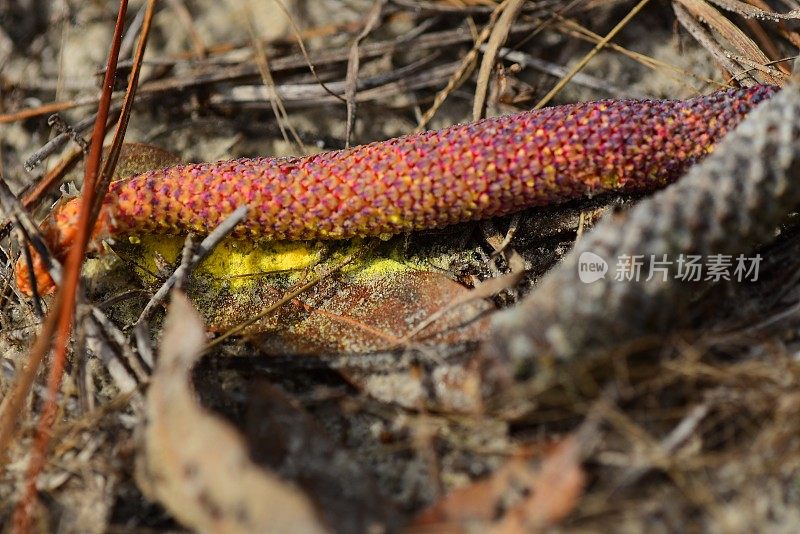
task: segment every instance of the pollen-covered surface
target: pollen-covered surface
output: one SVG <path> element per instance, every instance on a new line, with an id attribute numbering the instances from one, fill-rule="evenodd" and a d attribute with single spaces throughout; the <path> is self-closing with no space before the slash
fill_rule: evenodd
<path id="1" fill-rule="evenodd" d="M 612 191 L 650 190 L 668 184 L 704 155 L 758 103 L 774 94 L 778 88 L 762 85 L 747 89 L 727 90 L 687 100 L 611 100 L 560 106 L 516 114 L 301 158 L 259 158 L 177 166 L 150 172 L 113 184 L 105 203 L 115 222 L 114 233 L 207 233 L 241 204 L 250 207 L 248 217 L 234 232 L 239 238 L 296 240 L 345 238 L 398 233 L 406 230 L 435 228 L 459 222 L 505 214 L 528 207 L 552 204 L 583 196 Z"/>

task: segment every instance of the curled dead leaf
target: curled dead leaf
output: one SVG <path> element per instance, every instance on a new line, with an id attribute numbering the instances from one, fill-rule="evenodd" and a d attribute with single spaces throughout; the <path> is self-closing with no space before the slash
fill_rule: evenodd
<path id="1" fill-rule="evenodd" d="M 327 532 L 311 502 L 300 490 L 252 462 L 245 442 L 231 426 L 201 406 L 196 400 L 190 384 L 190 372 L 199 358 L 206 339 L 203 323 L 188 299 L 181 292 L 174 292 L 165 325 L 160 357 L 148 393 L 146 406 L 148 421 L 144 436 L 139 483 L 145 493 L 160 502 L 183 524 L 203 532 Z"/>

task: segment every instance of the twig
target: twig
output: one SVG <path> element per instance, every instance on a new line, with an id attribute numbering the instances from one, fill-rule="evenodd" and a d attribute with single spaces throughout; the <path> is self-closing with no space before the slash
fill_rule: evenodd
<path id="1" fill-rule="evenodd" d="M 489 5 L 479 5 L 476 1 L 475 3 L 459 2 L 459 3 L 423 0 L 393 0 L 394 4 L 404 6 L 411 10 L 418 11 L 422 10 L 433 13 L 439 13 L 469 15 L 483 15 L 493 13 L 496 7 Z M 527 12 L 536 15 L 544 14 L 548 9 L 558 6 L 562 0 L 543 1 L 533 2 L 523 8 Z"/>
<path id="2" fill-rule="evenodd" d="M 459 62 L 433 66 L 427 71 L 409 75 L 408 73 L 419 68 L 421 62 L 428 62 L 428 57 L 417 62 L 388 73 L 359 80 L 359 91 L 354 98 L 359 102 L 378 99 L 397 93 L 435 85 L 446 79 L 458 68 Z M 316 84 L 285 84 L 277 87 L 284 103 L 288 108 L 311 104 L 334 103 L 340 99 L 329 95 L 330 90 L 345 92 L 345 81 L 328 83 L 328 90 L 324 90 Z M 215 95 L 209 99 L 212 104 L 236 103 L 240 104 L 249 102 L 256 103 L 275 98 L 276 94 L 271 94 L 265 85 L 232 87 L 228 92 Z"/>
<path id="3" fill-rule="evenodd" d="M 195 239 L 196 237 L 193 233 L 189 233 L 184 240 L 184 245 L 181 254 L 181 262 L 175 272 L 175 278 L 174 287 L 181 289 L 183 288 L 189 273 L 192 267 L 192 262 L 196 248 L 197 243 Z"/>
<path id="4" fill-rule="evenodd" d="M 262 82 L 265 88 L 271 91 L 274 96 L 268 100 L 284 140 L 288 143 L 290 142 L 289 136 L 287 130 L 291 133 L 293 139 L 299 149 L 302 153 L 307 153 L 307 149 L 301 139 L 291 122 L 279 92 L 275 89 L 276 83 L 270 69 L 268 55 L 252 23 L 253 18 L 244 5 L 242 6 L 244 18 L 243 24 L 247 27 L 255 54 L 256 62 Z"/>
<path id="5" fill-rule="evenodd" d="M 499 56 L 509 61 L 519 64 L 524 67 L 531 67 L 554 77 L 562 78 L 568 74 L 569 70 L 567 67 L 542 60 L 524 52 L 517 51 L 506 48 L 501 48 L 499 52 Z M 614 85 L 607 80 L 580 72 L 574 75 L 572 80 L 575 84 L 606 93 L 617 98 L 646 98 L 646 95 L 629 88 L 625 89 Z"/>
<path id="6" fill-rule="evenodd" d="M 302 36 L 302 33 L 298 27 L 294 19 L 282 0 L 272 0 L 283 12 L 292 28 L 304 59 L 312 75 L 319 85 L 333 96 L 344 102 L 344 99 L 328 90 L 327 86 L 319 77 L 316 71 L 315 64 L 311 60 L 306 49 Z"/>
<path id="7" fill-rule="evenodd" d="M 360 43 L 367 37 L 381 19 L 381 14 L 387 0 L 376 0 L 366 18 L 363 29 L 356 37 L 351 45 L 348 61 L 345 84 L 345 96 L 347 107 L 346 132 L 345 135 L 345 147 L 349 147 L 355 122 L 356 108 L 356 102 L 355 98 L 357 87 L 358 75 L 360 62 L 359 47 Z"/>
<path id="8" fill-rule="evenodd" d="M 507 0 L 497 8 L 503 10 L 493 28 L 486 44 L 478 47 L 484 54 L 478 73 L 475 94 L 473 102 L 473 120 L 478 120 L 483 117 L 490 78 L 500 47 L 504 44 L 510 33 L 510 29 L 515 19 L 520 12 L 525 2 L 524 0 Z"/>
<path id="9" fill-rule="evenodd" d="M 473 70 L 475 65 L 480 48 L 490 36 L 493 28 L 504 7 L 509 0 L 505 0 L 505 2 L 497 7 L 492 13 L 491 17 L 476 39 L 471 49 L 462 59 L 457 70 L 451 75 L 446 86 L 435 95 L 433 102 L 429 109 L 423 114 L 414 130 L 415 133 L 423 131 L 450 94 L 462 84 Z"/>
<path id="10" fill-rule="evenodd" d="M 207 53 L 207 48 L 200 32 L 197 28 L 188 9 L 182 0 L 168 0 L 168 2 L 175 13 L 178 19 L 186 29 L 193 46 L 193 53 L 200 58 L 205 57 Z"/>
<path id="11" fill-rule="evenodd" d="M 49 117 L 47 121 L 48 125 L 52 127 L 57 132 L 60 134 L 65 134 L 77 144 L 85 154 L 88 150 L 88 143 L 68 124 L 57 114 L 54 114 Z"/>
<path id="12" fill-rule="evenodd" d="M 0 124 L 15 122 L 43 115 L 49 115 L 58 112 L 78 107 L 92 105 L 97 102 L 97 97 L 91 96 L 73 100 L 49 103 L 33 108 L 28 108 L 7 113 L 0 114 Z"/>
<path id="13" fill-rule="evenodd" d="M 99 213 L 114 172 L 124 140 L 136 96 L 140 73 L 155 10 L 156 0 L 148 0 L 140 36 L 134 56 L 134 63 L 129 77 L 129 81 L 120 112 L 120 116 L 108 154 L 95 188 L 95 196 L 91 205 L 90 220 L 93 227 Z M 84 194 L 84 201 L 87 201 Z"/>
<path id="14" fill-rule="evenodd" d="M 149 370 L 145 369 L 128 344 L 125 336 L 98 308 L 91 306 L 86 310 L 84 323 L 87 327 L 87 334 L 92 344 L 92 350 L 106 366 L 114 380 L 120 392 L 124 393 L 135 390 L 138 384 L 146 383 L 149 378 Z M 112 348 L 109 342 L 110 341 L 121 351 L 126 367 Z"/>
<path id="15" fill-rule="evenodd" d="M 226 67 L 201 61 L 197 66 L 199 73 L 143 82 L 139 91 L 143 96 L 173 90 L 185 90 L 193 87 L 206 85 L 259 75 L 257 66 L 250 63 Z M 415 50 L 439 49 L 451 45 L 471 41 L 473 37 L 463 28 L 420 34 L 419 32 L 433 24 L 423 24 L 406 33 L 390 40 L 366 43 L 358 49 L 362 60 L 379 57 L 403 47 L 412 43 Z M 313 57 L 302 53 L 273 58 L 270 62 L 272 72 L 282 72 L 312 65 L 320 66 L 333 64 L 347 61 L 349 54 L 349 47 L 326 50 L 314 50 Z M 523 34 L 537 28 L 536 23 L 525 22 L 513 25 L 511 31 L 513 35 Z M 346 101 L 332 90 L 329 94 L 334 94 L 337 101 L 342 102 Z M 215 67 L 210 72 L 208 67 Z"/>
<path id="16" fill-rule="evenodd" d="M 147 4 L 143 4 L 139 9 L 131 22 L 124 35 L 121 43 L 120 52 L 120 58 L 125 58 L 131 55 L 134 46 L 137 41 L 137 36 L 140 35 L 140 30 L 144 21 L 145 15 L 147 8 Z M 132 67 L 134 60 L 122 60 L 118 62 L 118 68 L 125 69 Z"/>
<path id="17" fill-rule="evenodd" d="M 141 313 L 134 326 L 135 328 L 146 320 L 154 308 L 163 302 L 176 281 L 184 277 L 186 273 L 200 263 L 217 245 L 223 239 L 247 216 L 247 206 L 240 206 L 235 210 L 200 243 L 193 255 L 190 262 L 181 264 L 156 292 Z"/>
<path id="18" fill-rule="evenodd" d="M 570 81 L 580 70 L 582 70 L 595 55 L 628 24 L 628 22 L 651 0 L 640 0 L 640 2 L 604 37 L 596 45 L 592 50 L 588 53 L 571 69 L 569 73 L 558 82 L 534 107 L 534 109 L 540 109 L 549 103 Z"/>
<path id="19" fill-rule="evenodd" d="M 708 77 L 698 75 L 692 72 L 687 71 L 667 62 L 661 61 L 647 55 L 630 50 L 615 43 L 609 42 L 605 47 L 637 62 L 646 67 L 655 71 L 663 70 L 685 85 L 688 78 L 721 88 L 725 88 L 730 86 Z M 599 43 L 604 38 L 575 21 L 557 14 L 556 17 L 559 22 L 559 29 L 564 33 L 595 44 Z"/>
<path id="20" fill-rule="evenodd" d="M 708 404 L 704 403 L 698 405 L 691 409 L 681 421 L 659 444 L 657 453 L 666 457 L 673 455 L 680 449 L 693 434 L 699 425 L 709 414 L 710 408 Z M 625 487 L 629 487 L 637 483 L 644 476 L 654 468 L 649 466 L 647 467 L 632 467 L 625 470 L 612 490 L 612 494 L 616 494 Z"/>
<path id="21" fill-rule="evenodd" d="M 128 0 L 121 0 L 103 84 L 103 89 L 84 175 L 84 198 L 78 223 L 76 243 L 70 251 L 67 259 L 63 284 L 58 292 L 57 301 L 60 305 L 48 315 L 47 323 L 57 323 L 52 364 L 48 378 L 48 396 L 45 401 L 34 442 L 23 495 L 17 505 L 14 515 L 14 528 L 21 533 L 29 530 L 37 494 L 36 481 L 44 466 L 46 452 L 57 410 L 56 397 L 65 368 L 81 268 L 90 233 L 95 224 L 90 218 L 96 183 L 99 174 L 103 140 L 105 136 L 105 126 L 109 111 L 119 49 Z M 38 362 L 42 360 L 51 340 L 49 334 L 42 343 L 38 338 L 34 346 L 39 353 L 32 351 L 30 359 Z"/>
<path id="22" fill-rule="evenodd" d="M 63 147 L 70 140 L 70 135 L 66 133 L 61 133 L 53 138 L 40 148 L 28 157 L 24 164 L 25 169 L 30 172 L 34 169 L 46 158 L 50 155 Z M 78 134 L 82 133 L 92 126 L 96 121 L 96 113 L 79 122 L 73 126 L 73 131 Z"/>
<path id="23" fill-rule="evenodd" d="M 134 338 L 138 352 L 141 358 L 150 369 L 153 369 L 155 365 L 155 360 L 146 322 L 138 323 L 134 328 Z"/>
<path id="24" fill-rule="evenodd" d="M 709 51 L 720 64 L 730 75 L 735 80 L 740 83 L 744 81 L 749 84 L 757 82 L 747 71 L 743 71 L 725 52 L 708 31 L 697 22 L 685 8 L 677 3 L 673 3 L 673 9 L 679 22 L 694 38 L 704 48 Z"/>

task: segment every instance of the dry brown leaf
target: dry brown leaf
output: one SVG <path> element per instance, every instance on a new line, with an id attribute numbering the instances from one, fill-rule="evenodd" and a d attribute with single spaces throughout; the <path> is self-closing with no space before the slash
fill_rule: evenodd
<path id="1" fill-rule="evenodd" d="M 366 280 L 328 279 L 321 282 L 310 291 L 279 310 L 270 329 L 258 338 L 259 347 L 271 354 L 343 354 L 345 360 L 336 367 L 349 382 L 362 391 L 377 399 L 411 408 L 427 407 L 462 412 L 473 412 L 481 408 L 480 371 L 464 357 L 452 363 L 439 360 L 447 348 L 479 340 L 488 327 L 488 310 L 493 307 L 488 301 L 473 298 L 472 291 L 438 273 L 420 271 L 377 275 Z M 445 308 L 452 302 L 461 302 L 459 306 L 440 315 L 412 340 L 415 347 L 420 348 L 424 359 L 426 346 L 437 344 L 435 365 L 422 378 L 417 367 L 404 365 L 393 366 L 402 359 L 396 354 L 383 354 L 392 361 L 392 367 L 374 366 L 360 356 L 405 347 L 407 342 L 405 338 L 420 321 Z M 463 357 L 463 348 L 455 351 Z"/>
<path id="2" fill-rule="evenodd" d="M 532 488 L 527 497 L 511 508 L 505 516 L 491 531 L 495 534 L 503 534 L 522 533 L 540 530 L 563 521 L 576 506 L 585 486 L 586 476 L 581 464 L 580 443 L 573 434 L 556 445 L 543 461 L 537 474 Z"/>
<path id="3" fill-rule="evenodd" d="M 515 456 L 488 478 L 452 492 L 416 517 L 411 532 L 462 532 L 474 530 L 488 531 L 497 534 L 510 534 L 537 531 L 562 521 L 574 509 L 585 485 L 585 475 L 581 465 L 580 445 L 573 435 L 553 446 L 537 466 L 531 459 L 531 447 L 521 447 Z"/>
<path id="4" fill-rule="evenodd" d="M 714 35 L 704 26 L 687 10 L 677 2 L 673 2 L 673 7 L 677 20 L 701 46 L 707 50 L 716 60 L 725 71 L 740 83 L 744 83 L 751 85 L 758 82 L 747 72 L 738 73 L 742 70 L 739 65 L 729 58 L 725 50 L 717 41 Z"/>
<path id="5" fill-rule="evenodd" d="M 437 318 L 414 341 L 419 342 L 449 344 L 479 340 L 487 327 L 485 313 L 492 305 L 474 297 L 471 291 L 441 274 L 432 272 L 413 271 L 371 275 L 367 278 L 355 279 L 341 278 L 324 280 L 291 304 L 284 307 L 276 316 L 275 328 L 262 337 L 260 345 L 267 351 L 299 354 L 330 353 L 359 353 L 391 349 L 400 346 L 416 324 L 454 302 L 462 304 Z"/>
<path id="6" fill-rule="evenodd" d="M 423 332 L 412 339 L 415 344 L 438 345 L 480 341 L 488 325 L 486 315 L 493 305 L 479 299 L 486 291 L 474 292 L 432 268 L 379 256 L 340 272 L 336 269 L 320 279 L 309 270 L 319 260 L 320 246 L 286 242 L 259 244 L 236 240 L 230 240 L 222 243 L 194 273 L 187 290 L 198 305 L 210 331 L 226 334 L 232 330 L 238 335 L 251 335 L 266 352 L 287 354 L 334 353 L 358 353 L 388 350 L 404 346 L 406 336 L 423 321 L 429 320 Z M 134 267 L 145 283 L 152 283 L 156 256 L 159 252 L 171 264 L 181 248 L 178 240 L 167 238 L 149 239 L 138 246 L 120 242 L 114 247 L 118 254 Z M 430 315 L 449 306 L 454 302 L 460 303 L 455 310 L 448 310 L 430 322 Z M 503 279 L 498 285 L 511 284 L 514 280 Z"/>
<path id="7" fill-rule="evenodd" d="M 295 487 L 253 463 L 249 457 L 246 443 L 231 426 L 198 404 L 190 384 L 190 372 L 200 357 L 206 338 L 202 321 L 190 302 L 182 293 L 175 291 L 166 321 L 160 356 L 147 396 L 148 425 L 145 431 L 139 482 L 146 494 L 159 501 L 183 524 L 203 532 L 327 532 L 309 499 Z"/>
<path id="8" fill-rule="evenodd" d="M 149 171 L 179 164 L 181 160 L 178 156 L 171 152 L 157 146 L 144 143 L 127 142 L 122 145 L 119 156 L 114 175 L 114 179 L 117 179 L 142 173 Z M 109 150 L 107 146 L 104 150 L 104 158 Z"/>
<path id="9" fill-rule="evenodd" d="M 469 525 L 487 527 L 495 517 L 503 497 L 517 481 L 527 486 L 532 484 L 537 479 L 529 463 L 528 452 L 526 451 L 511 458 L 507 463 L 488 478 L 473 483 L 451 492 L 439 501 L 418 515 L 412 526 L 412 532 L 425 532 L 442 529 L 453 531 L 460 531 Z"/>
<path id="10" fill-rule="evenodd" d="M 525 275 L 525 271 L 521 269 L 516 269 L 510 273 L 486 280 L 469 291 L 463 292 L 457 295 L 444 307 L 432 313 L 416 326 L 404 337 L 404 341 L 413 338 L 426 329 L 429 325 L 433 324 L 442 317 L 464 304 L 473 301 L 489 298 L 503 290 L 512 288 L 518 284 Z"/>

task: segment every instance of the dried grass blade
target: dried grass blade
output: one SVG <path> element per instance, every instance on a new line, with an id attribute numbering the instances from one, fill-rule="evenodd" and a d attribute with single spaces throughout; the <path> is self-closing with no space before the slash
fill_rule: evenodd
<path id="1" fill-rule="evenodd" d="M 769 59 L 753 40 L 749 38 L 746 34 L 716 9 L 704 0 L 676 0 L 693 16 L 699 21 L 703 22 L 717 32 L 737 50 L 743 56 L 754 63 L 766 66 L 770 63 Z M 774 76 L 769 76 L 771 83 L 780 83 L 779 79 Z"/>
<path id="2" fill-rule="evenodd" d="M 486 45 L 482 47 L 484 54 L 479 70 L 476 87 L 476 92 L 473 104 L 473 120 L 478 120 L 483 116 L 491 73 L 500 49 L 510 34 L 513 23 L 523 7 L 525 0 L 507 0 L 499 9 L 503 9 L 490 35 Z"/>
<path id="3" fill-rule="evenodd" d="M 637 5 L 633 7 L 619 23 L 604 37 L 598 42 L 596 46 L 579 61 L 571 70 L 569 74 L 561 79 L 534 107 L 534 109 L 539 109 L 547 105 L 577 73 L 581 71 L 591 59 L 615 37 L 632 19 L 639 12 L 649 3 L 649 0 L 641 0 Z"/>
<path id="4" fill-rule="evenodd" d="M 360 63 L 359 46 L 361 42 L 373 30 L 380 20 L 383 9 L 387 0 L 376 0 L 367 16 L 362 30 L 351 45 L 349 53 L 345 84 L 345 96 L 347 108 L 347 118 L 346 125 L 345 146 L 349 148 L 355 121 L 356 107 L 356 95 L 359 69 Z"/>

